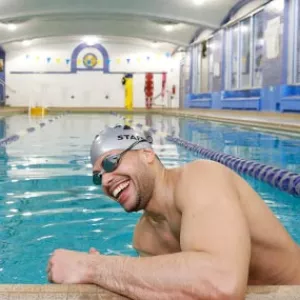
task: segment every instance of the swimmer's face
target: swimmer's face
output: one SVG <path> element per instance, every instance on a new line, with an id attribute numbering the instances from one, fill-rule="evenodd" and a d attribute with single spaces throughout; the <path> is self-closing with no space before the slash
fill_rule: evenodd
<path id="1" fill-rule="evenodd" d="M 126 152 L 121 158 L 116 168 L 113 172 L 103 172 L 102 177 L 102 188 L 105 194 L 118 202 L 128 212 L 138 211 L 145 208 L 151 198 L 154 186 L 154 179 L 153 168 L 151 168 L 155 160 L 155 153 L 150 149 L 144 149 L 140 150 L 134 150 Z M 104 159 L 113 155 L 117 155 L 121 153 L 121 151 L 113 150 L 115 151 L 110 151 L 99 157 L 95 164 L 93 171 L 102 171 L 102 164 Z"/>

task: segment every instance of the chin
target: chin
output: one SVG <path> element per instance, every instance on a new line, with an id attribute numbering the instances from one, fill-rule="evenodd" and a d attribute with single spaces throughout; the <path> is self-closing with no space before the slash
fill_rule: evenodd
<path id="1" fill-rule="evenodd" d="M 127 201 L 123 207 L 126 212 L 130 213 L 139 211 L 140 209 L 139 205 L 140 203 L 140 202 L 136 200 L 134 201 Z"/>

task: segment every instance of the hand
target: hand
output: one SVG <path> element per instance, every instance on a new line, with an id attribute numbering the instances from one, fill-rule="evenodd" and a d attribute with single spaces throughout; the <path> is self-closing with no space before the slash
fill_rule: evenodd
<path id="1" fill-rule="evenodd" d="M 76 283 L 81 284 L 92 283 L 90 277 L 91 272 L 91 268 L 93 265 L 91 258 L 95 255 L 100 255 L 100 253 L 92 247 L 88 253 L 79 252 L 60 249 L 55 251 L 49 261 L 47 270 L 48 274 L 48 279 L 50 282 L 64 284 L 74 284 Z"/>
<path id="2" fill-rule="evenodd" d="M 100 252 L 96 250 L 96 249 L 92 247 L 91 249 L 90 247 L 89 253 L 91 254 L 95 254 L 100 255 Z"/>

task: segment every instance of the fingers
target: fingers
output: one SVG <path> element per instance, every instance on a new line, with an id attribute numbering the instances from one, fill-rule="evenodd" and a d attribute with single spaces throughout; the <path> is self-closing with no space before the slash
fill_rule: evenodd
<path id="1" fill-rule="evenodd" d="M 98 252 L 95 248 L 91 247 L 93 248 L 90 248 L 89 253 L 91 254 L 95 254 L 100 255 L 99 250 Z"/>
<path id="2" fill-rule="evenodd" d="M 51 254 L 50 252 L 50 258 L 49 258 L 46 270 L 48 279 L 49 282 L 53 283 L 52 266 L 53 268 L 53 257 L 55 253 L 56 252 L 52 252 Z"/>
<path id="3" fill-rule="evenodd" d="M 48 280 L 49 282 L 53 282 L 52 275 L 52 265 L 51 261 L 49 261 L 47 267 L 47 274 Z"/>
<path id="4" fill-rule="evenodd" d="M 50 270 L 48 273 L 48 282 L 53 283 L 52 274 L 52 273 Z"/>

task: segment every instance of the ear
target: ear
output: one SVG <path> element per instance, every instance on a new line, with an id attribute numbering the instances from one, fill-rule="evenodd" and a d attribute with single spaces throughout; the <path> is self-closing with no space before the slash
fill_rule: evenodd
<path id="1" fill-rule="evenodd" d="M 148 164 L 152 164 L 155 160 L 155 154 L 153 150 L 151 149 L 142 149 L 141 153 L 142 157 L 143 160 Z"/>

